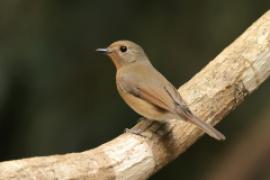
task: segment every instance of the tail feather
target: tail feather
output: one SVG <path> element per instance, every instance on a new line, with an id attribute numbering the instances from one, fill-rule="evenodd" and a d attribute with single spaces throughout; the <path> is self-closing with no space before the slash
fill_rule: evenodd
<path id="1" fill-rule="evenodd" d="M 225 140 L 226 138 L 222 133 L 210 125 L 194 116 L 191 118 L 189 118 L 189 121 L 196 125 L 204 131 L 210 136 L 218 140 Z"/>
<path id="2" fill-rule="evenodd" d="M 210 136 L 218 140 L 225 140 L 226 138 L 223 134 L 212 126 L 201 120 L 194 115 L 193 115 L 189 110 L 184 112 L 185 116 L 187 117 L 190 122 L 196 125 L 204 131 Z M 181 114 L 183 114 L 182 112 Z"/>

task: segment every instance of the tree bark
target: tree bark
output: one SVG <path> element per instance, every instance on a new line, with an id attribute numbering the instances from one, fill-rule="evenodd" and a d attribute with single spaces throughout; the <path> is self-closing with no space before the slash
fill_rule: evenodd
<path id="1" fill-rule="evenodd" d="M 56 155 L 44 157 L 37 157 L 25 159 L 9 161 L 0 163 L 0 179 L 40 179 L 89 179 L 96 180 L 115 179 L 119 180 L 123 179 L 136 180 L 146 179 L 170 162 L 176 158 L 195 142 L 203 133 L 199 128 L 187 122 L 182 121 L 170 120 L 165 126 L 161 126 L 154 124 L 146 129 L 142 134 L 142 136 L 128 133 L 125 133 L 110 141 L 94 149 L 78 153 L 73 153 L 62 155 Z M 220 121 L 227 114 L 237 107 L 243 101 L 245 96 L 253 92 L 264 81 L 270 76 L 270 11 L 268 11 L 229 46 L 225 49 L 212 61 L 189 81 L 180 88 L 179 91 L 188 104 L 194 114 L 200 118 L 214 125 Z M 140 121 L 134 128 L 146 128 L 148 123 L 144 121 Z"/>

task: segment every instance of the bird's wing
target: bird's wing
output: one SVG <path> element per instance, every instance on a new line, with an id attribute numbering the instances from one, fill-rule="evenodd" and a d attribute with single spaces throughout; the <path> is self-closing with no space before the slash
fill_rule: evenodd
<path id="1" fill-rule="evenodd" d="M 153 83 L 153 81 L 149 81 L 146 84 L 144 80 L 140 80 L 133 77 L 134 78 L 123 78 L 119 81 L 121 88 L 125 91 L 130 94 L 146 101 L 151 104 L 167 111 L 171 112 L 175 111 L 175 109 L 176 105 L 174 100 L 171 95 L 167 91 L 165 86 L 164 86 L 160 83 Z"/>

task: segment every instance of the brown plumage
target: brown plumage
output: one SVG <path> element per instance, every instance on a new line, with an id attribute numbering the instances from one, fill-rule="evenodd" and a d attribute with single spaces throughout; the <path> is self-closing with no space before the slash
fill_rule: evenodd
<path id="1" fill-rule="evenodd" d="M 111 58 L 117 69 L 116 82 L 119 93 L 124 100 L 134 111 L 148 119 L 162 122 L 167 119 L 180 119 L 179 117 L 183 118 L 199 127 L 212 137 L 218 140 L 225 140 L 225 136 L 213 127 L 209 125 L 192 114 L 185 102 L 176 89 L 163 75 L 154 68 L 142 48 L 138 45 L 130 41 L 119 41 L 112 43 L 108 48 L 98 48 L 97 51 L 106 53 Z"/>

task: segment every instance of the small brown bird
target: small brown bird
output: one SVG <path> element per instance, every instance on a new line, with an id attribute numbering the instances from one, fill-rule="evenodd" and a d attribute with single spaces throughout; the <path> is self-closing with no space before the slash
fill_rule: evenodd
<path id="1" fill-rule="evenodd" d="M 133 42 L 124 40 L 112 43 L 108 48 L 98 48 L 96 51 L 107 54 L 112 60 L 117 69 L 116 78 L 117 89 L 124 100 L 134 111 L 148 119 L 163 122 L 168 119 L 181 119 L 178 117 L 181 117 L 196 125 L 212 137 L 218 140 L 225 140 L 225 136 L 213 127 L 209 125 L 192 114 L 186 103 L 172 84 L 159 72 L 152 65 L 144 51 L 140 46 Z"/>

